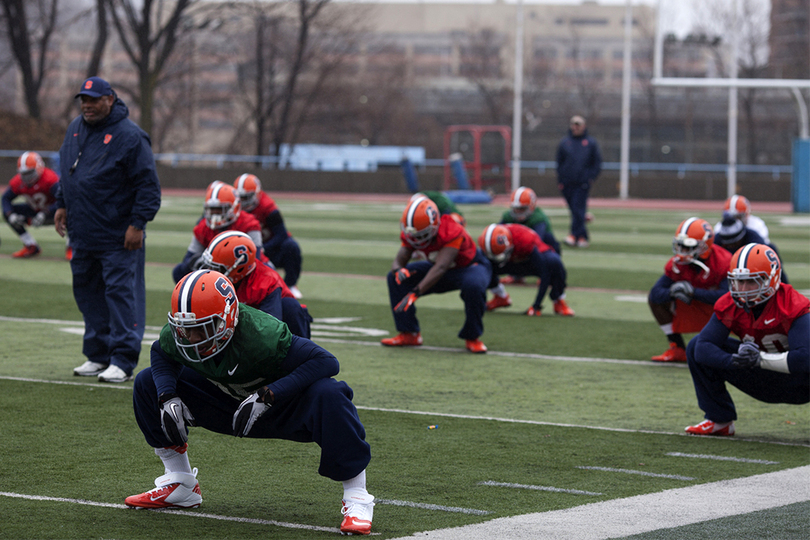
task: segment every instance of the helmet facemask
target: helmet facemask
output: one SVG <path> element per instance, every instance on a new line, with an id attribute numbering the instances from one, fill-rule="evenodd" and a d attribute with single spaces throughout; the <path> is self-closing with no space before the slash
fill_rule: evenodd
<path id="1" fill-rule="evenodd" d="M 510 211 L 511 216 L 516 219 L 522 221 L 526 219 L 530 216 L 534 209 L 530 206 L 511 206 Z"/>
<path id="2" fill-rule="evenodd" d="M 210 201 L 205 203 L 204 214 L 206 223 L 210 228 L 215 230 L 223 228 L 235 222 L 236 218 L 233 207 L 230 203 L 215 201 Z"/>
<path id="3" fill-rule="evenodd" d="M 413 227 L 407 227 L 403 225 L 401 227 L 405 235 L 407 241 L 414 249 L 424 249 L 429 245 L 436 234 L 438 227 L 437 225 L 430 225 L 420 231 Z"/>
<path id="4" fill-rule="evenodd" d="M 214 314 L 197 319 L 194 313 L 168 313 L 168 321 L 173 331 L 173 336 L 179 352 L 188 360 L 192 362 L 201 362 L 221 351 L 228 343 L 233 335 L 234 329 L 227 327 L 226 320 L 218 314 Z M 228 305 L 225 309 L 224 315 L 227 316 L 235 305 Z"/>
<path id="5" fill-rule="evenodd" d="M 738 306 L 745 308 L 751 308 L 765 302 L 773 296 L 776 292 L 775 288 L 771 286 L 771 276 L 763 272 L 757 272 L 749 275 L 745 270 L 736 269 L 728 274 L 729 290 L 733 299 Z"/>

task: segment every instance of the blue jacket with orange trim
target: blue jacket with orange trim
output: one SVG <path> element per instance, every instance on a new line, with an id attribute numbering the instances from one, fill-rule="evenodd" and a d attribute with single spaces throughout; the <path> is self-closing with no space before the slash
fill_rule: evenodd
<path id="1" fill-rule="evenodd" d="M 96 125 L 87 124 L 81 116 L 74 119 L 69 126 L 59 154 L 61 177 L 56 195 L 58 207 L 67 209 L 67 229 L 73 248 L 92 250 L 123 249 L 126 230 L 130 225 L 143 230 L 147 222 L 153 219 L 160 207 L 161 191 L 149 137 L 143 130 L 128 118 L 129 110 L 123 101 L 116 97 L 108 117 Z"/>

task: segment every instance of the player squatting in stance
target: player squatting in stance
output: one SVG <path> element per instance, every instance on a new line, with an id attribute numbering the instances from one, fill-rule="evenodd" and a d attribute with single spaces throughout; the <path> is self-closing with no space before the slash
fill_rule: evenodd
<path id="1" fill-rule="evenodd" d="M 365 431 L 352 402 L 353 392 L 346 383 L 333 378 L 339 371 L 338 361 L 332 354 L 309 340 L 292 335 L 284 323 L 265 313 L 239 303 L 232 283 L 221 273 L 210 270 L 197 270 L 183 278 L 174 288 L 168 322 L 151 348 L 151 366 L 138 374 L 134 383 L 134 408 L 136 420 L 148 443 L 163 462 L 166 473 L 156 479 L 154 489 L 125 498 L 126 505 L 137 508 L 196 508 L 203 502 L 195 468 L 191 469 L 188 456 L 188 426 L 199 426 L 214 432 L 241 437 L 282 439 L 300 442 L 316 442 L 321 448 L 319 474 L 344 484 L 341 532 L 349 534 L 370 534 L 375 498 L 366 491 L 366 468 L 370 460 L 370 446 L 365 440 Z"/>
<path id="2" fill-rule="evenodd" d="M 264 255 L 270 260 L 275 267 L 284 269 L 284 280 L 293 296 L 298 299 L 302 298 L 302 294 L 298 288 L 297 284 L 302 268 L 302 256 L 300 246 L 287 230 L 280 211 L 274 199 L 262 190 L 259 178 L 252 174 L 242 174 L 234 181 L 233 185 L 241 202 L 242 209 L 255 217 L 261 225 L 261 231 Z"/>
<path id="3" fill-rule="evenodd" d="M 653 361 L 666 362 L 686 362 L 686 353 L 682 333 L 700 332 L 711 316 L 714 304 L 728 289 L 726 274 L 731 254 L 726 250 L 714 244 L 714 234 L 710 224 L 701 218 L 692 217 L 682 222 L 678 227 L 672 243 L 673 257 L 666 263 L 663 274 L 653 286 L 648 296 L 648 304 L 656 321 L 669 342 L 669 347 L 663 354 L 651 357 Z"/>
<path id="4" fill-rule="evenodd" d="M 566 271 L 560 257 L 550 246 L 543 242 L 535 231 L 526 226 L 518 224 L 490 224 L 479 237 L 478 245 L 493 265 L 492 277 L 488 286 L 495 296 L 487 303 L 487 310 L 491 311 L 498 308 L 511 306 L 512 302 L 503 284 L 499 283 L 499 275 L 504 274 L 521 277 L 531 275 L 540 277 L 537 295 L 532 305 L 524 313 L 530 316 L 540 316 L 542 312 L 542 302 L 550 286 L 554 313 L 564 316 L 574 316 L 574 311 L 565 303 Z"/>
<path id="5" fill-rule="evenodd" d="M 486 308 L 486 288 L 491 276 L 491 264 L 479 249 L 467 231 L 449 215 L 440 215 L 437 205 L 427 197 L 421 197 L 409 202 L 401 218 L 401 246 L 394 259 L 391 270 L 387 276 L 389 299 L 398 335 L 380 341 L 385 346 L 418 346 L 423 343 L 414 303 L 420 296 L 459 290 L 465 307 L 465 322 L 457 337 L 465 340 L 466 350 L 477 354 L 486 353 L 487 348 L 479 338 L 483 333 L 483 318 Z M 416 250 L 422 251 L 427 259 L 409 262 Z"/>
<path id="6" fill-rule="evenodd" d="M 17 162 L 17 174 L 10 180 L 7 188 L 2 197 L 2 205 L 3 215 L 9 226 L 19 237 L 24 246 L 11 256 L 15 258 L 28 258 L 36 256 L 41 252 L 41 248 L 25 226 L 39 227 L 46 224 L 53 224 L 53 219 L 56 209 L 56 194 L 59 178 L 55 171 L 46 167 L 42 158 L 37 152 L 29 151 L 22 153 Z M 66 258 L 70 261 L 70 248 L 66 246 Z M 12 203 L 17 198 L 23 198 L 24 202 Z"/>
<path id="7" fill-rule="evenodd" d="M 705 413 L 705 421 L 685 429 L 689 434 L 728 436 L 735 433 L 736 408 L 725 386 L 727 382 L 755 399 L 769 403 L 805 404 L 810 401 L 810 300 L 785 283 L 780 283 L 781 263 L 775 250 L 763 244 L 748 244 L 733 254 L 728 273 L 729 291 L 715 303 L 712 317 L 700 333 L 690 341 L 687 350 L 688 365 L 693 379 L 699 406 Z M 738 339 L 728 337 L 732 332 Z"/>

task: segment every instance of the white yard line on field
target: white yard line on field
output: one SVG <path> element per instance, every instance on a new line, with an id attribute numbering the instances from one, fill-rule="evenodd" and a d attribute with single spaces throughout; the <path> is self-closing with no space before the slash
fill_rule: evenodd
<path id="1" fill-rule="evenodd" d="M 440 530 L 432 530 L 396 539 L 467 540 L 605 540 L 677 527 L 789 505 L 810 500 L 810 465 L 771 473 L 669 490 L 661 492 L 588 504 L 567 509 L 494 519 L 483 523 Z"/>

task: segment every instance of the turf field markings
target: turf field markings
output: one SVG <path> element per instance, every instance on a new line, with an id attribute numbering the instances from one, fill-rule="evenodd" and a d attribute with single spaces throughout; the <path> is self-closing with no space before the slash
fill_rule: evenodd
<path id="1" fill-rule="evenodd" d="M 602 493 L 585 491 L 552 487 L 500 482 L 490 481 L 478 482 L 478 485 L 500 487 L 535 490 L 579 495 L 600 496 L 604 494 Z"/>
<path id="2" fill-rule="evenodd" d="M 532 353 L 522 353 L 495 351 L 490 349 L 486 354 L 490 356 L 497 356 L 509 358 L 523 358 L 543 360 L 552 360 L 578 362 L 603 363 L 608 363 L 649 367 L 654 366 L 669 368 L 686 369 L 686 363 L 660 362 L 637 360 L 613 359 L 593 357 L 575 357 L 569 356 L 547 355 Z M 422 345 L 417 347 L 408 347 L 409 350 L 421 350 L 450 353 L 461 353 L 469 355 L 467 349 L 459 348 L 439 347 Z M 340 339 L 325 338 L 318 341 L 329 343 L 348 344 L 367 346 L 381 347 L 383 346 L 378 342 L 342 340 Z"/>
<path id="3" fill-rule="evenodd" d="M 665 453 L 668 456 L 715 460 L 724 461 L 728 461 L 746 463 L 751 463 L 773 465 L 779 464 L 779 462 L 773 461 L 754 459 L 722 456 L 701 454 L 692 454 L 676 452 Z"/>
<path id="4" fill-rule="evenodd" d="M 604 540 L 657 531 L 693 524 L 775 508 L 810 500 L 810 465 L 775 472 L 672 489 L 658 492 L 579 505 L 571 508 L 492 519 L 481 523 L 443 529 L 437 529 L 398 537 L 397 540 L 422 540 L 427 537 L 433 540 L 490 540 L 494 538 L 502 540 Z M 663 538 L 666 534 L 658 534 L 656 538 Z"/>
<path id="5" fill-rule="evenodd" d="M 414 502 L 375 498 L 375 503 L 380 504 L 417 508 L 421 509 L 434 510 L 475 515 L 488 515 L 493 513 L 489 511 L 465 508 Z"/>
<path id="6" fill-rule="evenodd" d="M 151 511 L 189 517 L 205 518 L 223 521 L 229 521 L 252 524 L 269 525 L 287 528 L 312 530 L 340 534 L 339 528 L 326 527 L 278 521 L 228 516 L 172 509 L 157 509 Z M 134 509 L 122 504 L 106 503 L 87 500 L 22 494 L 9 492 L 0 492 L 0 496 L 36 501 L 55 502 L 62 502 L 83 505 L 127 510 L 131 511 Z M 375 535 L 380 533 L 371 533 Z"/>
<path id="7" fill-rule="evenodd" d="M 641 294 L 631 294 L 629 295 L 618 295 L 614 297 L 614 300 L 620 302 L 644 303 L 648 303 L 648 296 Z"/>
<path id="8" fill-rule="evenodd" d="M 598 430 L 610 432 L 633 433 L 674 436 L 695 437 L 680 431 L 675 432 L 632 429 L 550 422 L 487 416 L 480 416 L 430 411 L 419 411 L 355 405 L 357 409 L 370 411 L 427 416 L 473 420 L 482 420 L 509 423 Z M 0 380 L 80 386 L 100 388 L 132 390 L 132 384 L 89 383 L 39 379 L 31 378 L 7 376 L 0 375 Z M 708 441 L 750 442 L 770 444 L 785 446 L 810 447 L 810 444 L 739 437 L 730 438 L 704 437 Z"/>
<path id="9" fill-rule="evenodd" d="M 679 475 L 671 475 L 647 472 L 648 471 L 642 471 L 626 469 L 604 467 L 586 466 L 577 466 L 578 469 L 590 470 L 608 472 L 612 472 L 630 474 L 652 477 L 674 479 L 687 481 L 696 480 L 696 478 Z"/>

